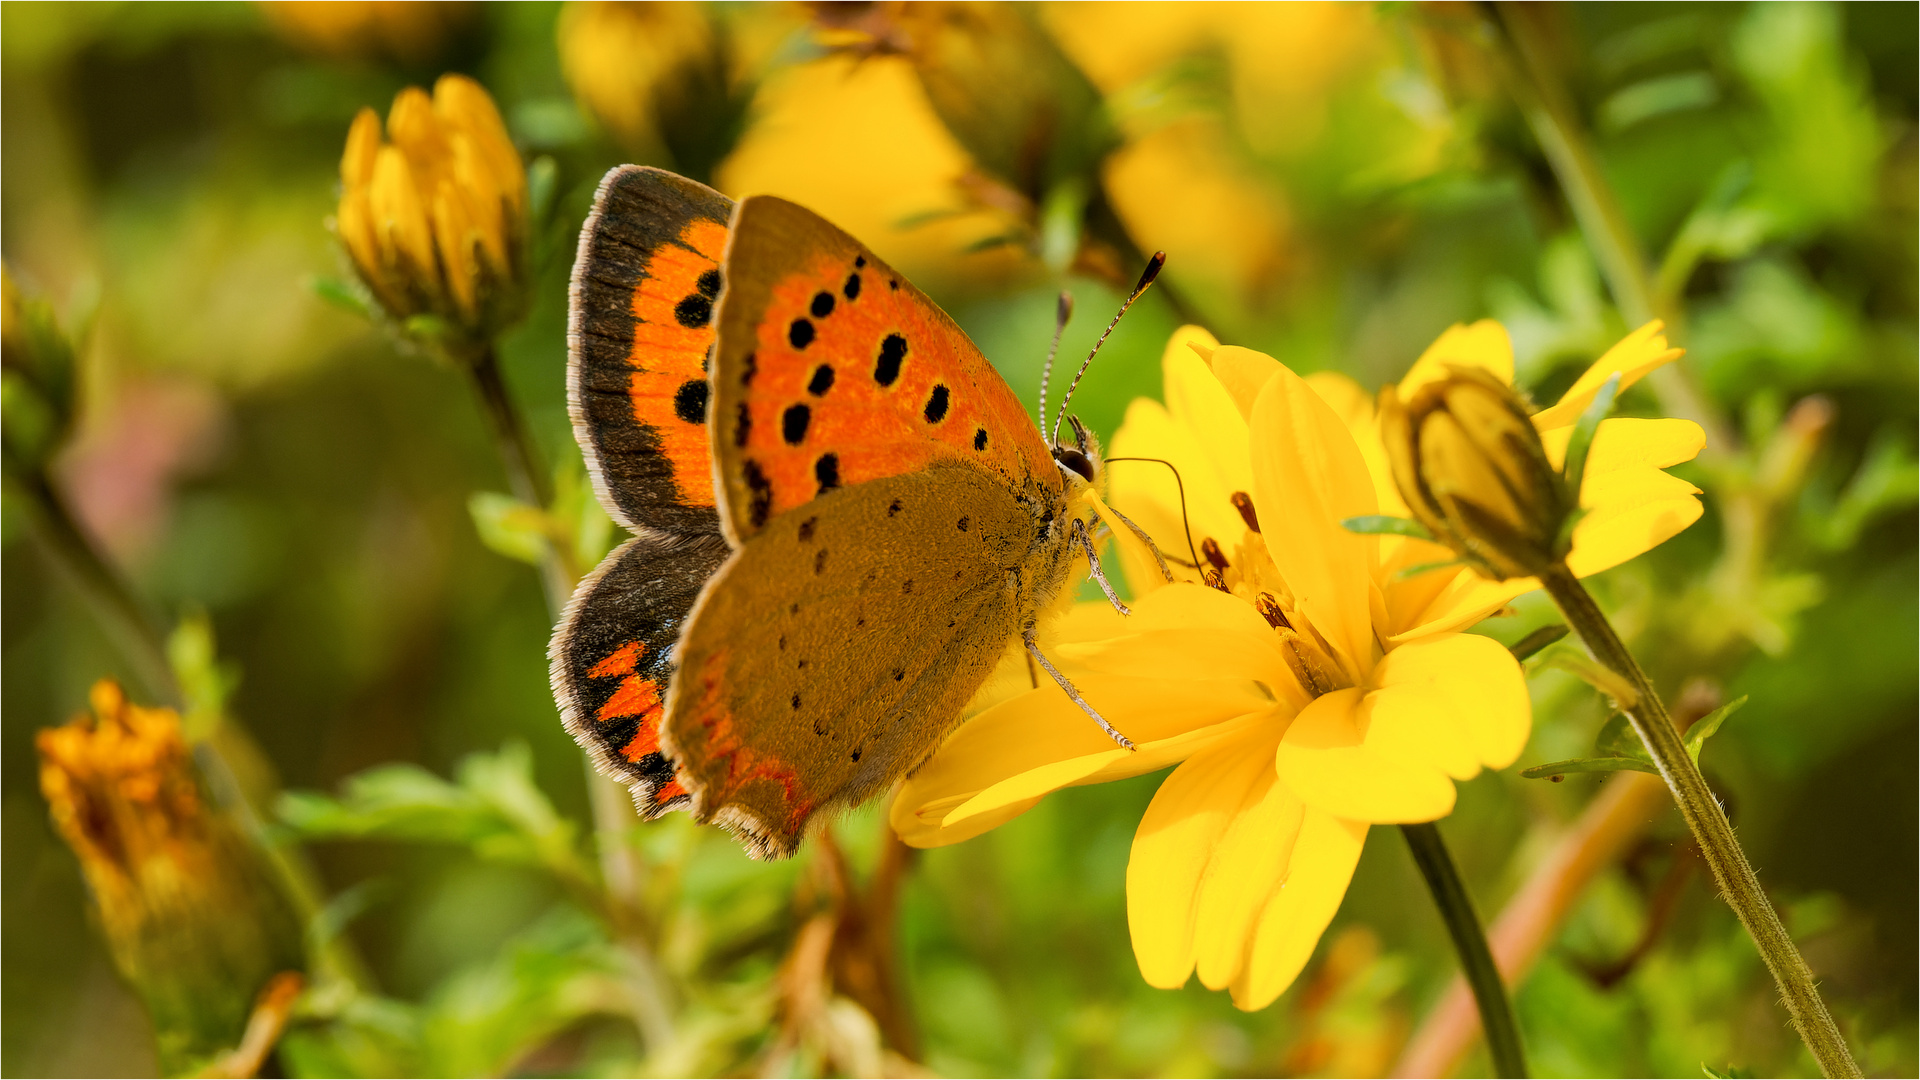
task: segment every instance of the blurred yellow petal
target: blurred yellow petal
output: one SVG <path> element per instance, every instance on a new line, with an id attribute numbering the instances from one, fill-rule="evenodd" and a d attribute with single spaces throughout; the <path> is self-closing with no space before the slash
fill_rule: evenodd
<path id="1" fill-rule="evenodd" d="M 412 162 L 423 163 L 437 160 L 444 155 L 444 136 L 434 117 L 432 100 L 423 89 L 409 86 L 396 95 L 387 117 L 387 133 L 392 145 L 399 148 Z"/>
<path id="2" fill-rule="evenodd" d="M 1172 421 L 1186 428 L 1200 446 L 1224 484 L 1248 483 L 1248 423 L 1231 395 L 1199 356 L 1190 350 L 1168 349 L 1163 359 L 1164 395 Z M 1215 349 L 1215 358 L 1225 349 Z M 1247 488 L 1230 486 L 1229 491 Z"/>
<path id="3" fill-rule="evenodd" d="M 441 285 L 433 271 L 436 266 L 432 228 L 412 171 L 406 158 L 397 147 L 382 147 L 376 157 L 373 178 L 369 188 L 369 208 L 386 262 L 398 262 L 406 266 L 411 275 L 420 275 L 425 283 Z"/>
<path id="4" fill-rule="evenodd" d="M 1236 346 L 1221 346 L 1215 350 L 1207 362 L 1212 373 L 1225 389 L 1238 409 L 1242 418 L 1250 422 L 1254 404 L 1259 392 L 1280 368 L 1278 361 L 1263 353 Z"/>
<path id="5" fill-rule="evenodd" d="M 377 114 L 371 108 L 361 107 L 350 126 L 341 164 L 342 184 L 350 191 L 371 182 L 375 158 L 382 142 L 381 124 Z"/>
<path id="6" fill-rule="evenodd" d="M 1484 369 L 1510 385 L 1513 379 L 1514 363 L 1510 338 L 1502 323 L 1488 319 L 1468 325 L 1456 324 L 1447 329 L 1416 361 L 1396 386 L 1400 397 L 1406 399 L 1421 386 L 1446 375 L 1449 366 Z"/>
<path id="7" fill-rule="evenodd" d="M 1372 626 L 1373 538 L 1349 532 L 1339 524 L 1343 519 L 1376 513 L 1372 481 L 1359 450 L 1340 419 L 1305 382 L 1283 365 L 1261 392 L 1255 406 L 1252 443 L 1253 499 L 1263 514 L 1262 527 L 1268 551 L 1300 610 L 1336 650 L 1352 682 L 1359 682 L 1374 662 L 1375 641 Z"/>
<path id="8" fill-rule="evenodd" d="M 1340 905 L 1358 861 L 1368 828 L 1365 823 L 1340 819 L 1309 806 L 1293 845 L 1283 886 L 1267 904 L 1260 917 L 1246 968 L 1230 989 L 1236 1006 L 1244 1010 L 1260 1010 L 1273 1002 L 1296 979 Z"/>
<path id="9" fill-rule="evenodd" d="M 1216 841 L 1199 892 L 1194 939 L 1196 971 L 1202 983 L 1212 989 L 1224 989 L 1243 974 L 1258 918 L 1273 896 L 1284 886 L 1293 845 L 1299 831 L 1305 806 L 1278 779 L 1271 765 L 1275 739 L 1249 740 L 1242 749 L 1250 754 L 1260 751 L 1254 782 L 1245 789 L 1238 808 Z"/>
<path id="10" fill-rule="evenodd" d="M 1225 863 L 1239 856 L 1246 838 L 1227 844 L 1227 837 L 1247 809 L 1261 806 L 1276 790 L 1270 760 L 1278 733 L 1253 730 L 1247 737 L 1224 740 L 1189 758 L 1164 780 L 1137 829 L 1127 870 L 1128 921 L 1141 974 L 1151 986 L 1177 989 L 1195 969 L 1197 938 L 1206 934 L 1210 951 L 1218 947 L 1219 929 L 1201 930 L 1196 923 L 1208 913 L 1205 898 L 1210 886 L 1240 873 Z M 1271 836 L 1260 861 L 1287 865 L 1281 836 Z M 1278 884 L 1278 871 L 1259 899 Z"/>
<path id="11" fill-rule="evenodd" d="M 1275 759 L 1281 780 L 1311 806 L 1337 816 L 1375 823 L 1425 822 L 1444 816 L 1454 807 L 1455 791 L 1452 781 L 1436 764 L 1398 757 L 1383 750 L 1406 752 L 1415 734 L 1404 730 L 1407 718 L 1392 703 L 1383 718 L 1393 724 L 1381 748 L 1370 739 L 1376 695 L 1366 695 L 1358 688 L 1347 688 L 1320 697 L 1296 717 L 1283 738 Z"/>
<path id="12" fill-rule="evenodd" d="M 1536 428 L 1544 433 L 1554 428 L 1572 425 L 1592 401 L 1600 388 L 1615 371 L 1623 373 L 1620 388 L 1623 392 L 1651 371 L 1682 356 L 1682 350 L 1669 347 L 1661 320 L 1654 320 L 1644 325 L 1612 347 L 1583 374 L 1555 405 L 1539 412 L 1533 418 Z"/>

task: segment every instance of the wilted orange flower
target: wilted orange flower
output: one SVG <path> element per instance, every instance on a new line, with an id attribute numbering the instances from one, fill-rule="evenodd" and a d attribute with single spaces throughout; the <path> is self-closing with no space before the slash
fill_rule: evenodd
<path id="1" fill-rule="evenodd" d="M 239 1043 L 256 993 L 276 972 L 302 966 L 299 926 L 257 857 L 222 813 L 206 804 L 174 710 L 133 706 L 112 680 L 100 680 L 91 691 L 92 714 L 37 734 L 41 784 L 56 829 L 78 858 L 115 964 L 145 1003 L 154 1022 L 164 1068 L 174 1073 Z"/>

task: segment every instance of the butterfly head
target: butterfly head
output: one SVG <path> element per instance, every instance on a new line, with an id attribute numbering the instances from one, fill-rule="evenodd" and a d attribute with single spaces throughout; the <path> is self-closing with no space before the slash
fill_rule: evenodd
<path id="1" fill-rule="evenodd" d="M 1051 451 L 1056 464 L 1067 481 L 1070 490 L 1077 484 L 1099 485 L 1102 478 L 1102 454 L 1097 438 L 1089 432 L 1077 416 L 1070 415 L 1066 418 L 1071 430 L 1071 440 L 1056 442 Z"/>

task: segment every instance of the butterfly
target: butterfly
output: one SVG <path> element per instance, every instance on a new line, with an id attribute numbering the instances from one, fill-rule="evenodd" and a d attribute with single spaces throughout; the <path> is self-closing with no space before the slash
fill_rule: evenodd
<path id="1" fill-rule="evenodd" d="M 1099 446 L 1073 417 L 1068 442 L 1048 445 L 1002 378 L 946 313 L 863 245 L 807 209 L 770 195 L 735 202 L 697 182 L 657 169 L 622 165 L 604 178 L 583 229 L 572 282 L 568 390 L 573 427 L 601 503 L 632 535 L 579 584 L 550 643 L 551 681 L 566 726 L 603 772 L 629 784 L 643 817 L 683 808 L 734 833 L 757 859 L 791 856 L 812 818 L 879 794 L 930 757 L 1015 641 L 1120 745 L 1131 746 L 1053 667 L 1034 642 L 1038 617 L 1062 592 L 1077 557 L 1105 587 L 1094 540 L 1101 527 Z M 1133 295 L 1152 283 L 1156 260 Z"/>

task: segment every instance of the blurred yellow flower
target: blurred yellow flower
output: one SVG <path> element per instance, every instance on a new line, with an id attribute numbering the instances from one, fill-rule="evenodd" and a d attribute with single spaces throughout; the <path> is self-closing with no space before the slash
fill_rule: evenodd
<path id="1" fill-rule="evenodd" d="M 299 927 L 258 859 L 224 815 L 204 803 L 175 711 L 134 707 L 112 680 L 100 680 L 89 695 L 93 714 L 37 734 L 41 785 L 56 830 L 77 856 L 114 962 L 145 1003 L 154 1022 L 165 1069 L 174 1073 L 238 1042 L 256 993 L 277 971 L 301 966 Z"/>
<path id="2" fill-rule="evenodd" d="M 471 18 L 474 4 L 443 0 L 263 0 L 260 7 L 286 38 L 313 51 L 334 56 L 350 57 L 389 56 L 406 63 L 427 62 L 440 51 L 451 31 Z"/>
<path id="3" fill-rule="evenodd" d="M 682 3 L 595 2 L 566 4 L 558 20 L 557 33 L 562 71 L 575 96 L 616 141 L 629 150 L 657 153 L 661 147 L 660 119 L 661 96 L 685 92 L 692 81 L 708 92 L 725 92 L 725 63 L 716 53 L 716 34 L 702 5 Z"/>
<path id="4" fill-rule="evenodd" d="M 440 77 L 431 97 L 418 88 L 408 87 L 397 96 L 387 118 L 385 141 L 377 114 L 363 107 L 350 128 L 341 166 L 343 188 L 335 226 L 362 281 L 389 315 L 419 335 L 437 338 L 456 350 L 480 344 L 522 315 L 527 299 L 528 194 L 525 170 L 491 98 L 477 82 L 457 74 Z M 421 326 L 421 316 L 429 316 L 445 325 Z"/>
<path id="5" fill-rule="evenodd" d="M 1399 570 L 1448 558 L 1434 544 L 1347 532 L 1341 521 L 1382 511 L 1381 486 L 1391 488 L 1368 397 L 1343 376 L 1300 377 L 1260 352 L 1220 345 L 1191 326 L 1174 335 L 1163 361 L 1167 404 L 1137 399 L 1113 444 L 1112 455 L 1162 457 L 1179 469 L 1199 560 L 1162 587 L 1145 545 L 1116 537 L 1130 581 L 1149 584 L 1126 620 L 1097 605 L 1078 606 L 1055 628 L 1049 648 L 1085 695 L 1141 749 L 1117 750 L 1053 687 L 1013 693 L 973 716 L 901 790 L 891 811 L 895 830 L 917 847 L 958 842 L 1012 818 L 1058 787 L 1122 778 L 1180 763 L 1159 789 L 1137 832 L 1128 871 L 1129 920 L 1137 959 L 1149 984 L 1177 988 L 1196 970 L 1205 986 L 1230 989 L 1241 1008 L 1264 1008 L 1296 977 L 1344 895 L 1369 824 L 1430 821 L 1452 810 L 1456 781 L 1512 763 L 1526 742 L 1531 711 L 1519 664 L 1492 639 L 1459 632 L 1514 596 L 1457 567 L 1401 580 Z M 1627 558 L 1677 531 L 1680 506 L 1653 520 L 1638 509 L 1673 492 L 1657 469 L 1698 450 L 1698 428 L 1619 429 L 1597 441 L 1588 480 L 1600 501 L 1587 518 L 1602 524 L 1587 559 Z M 1169 469 L 1141 462 L 1115 464 L 1112 499 L 1178 555 L 1183 531 L 1180 492 Z M 1492 323 L 1450 332 L 1414 369 L 1410 381 L 1461 355 L 1496 368 L 1506 335 Z M 1663 340 L 1639 334 L 1608 357 L 1631 368 L 1672 358 Z M 1572 418 L 1600 381 L 1587 377 L 1557 409 Z M 1620 535 L 1629 519 L 1643 524 L 1635 551 Z"/>

